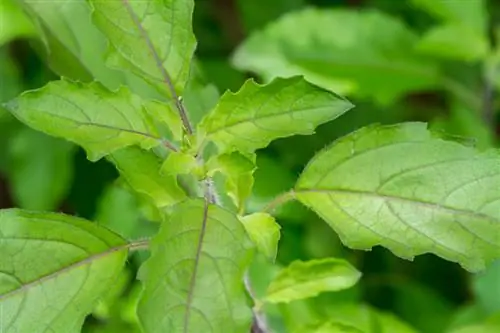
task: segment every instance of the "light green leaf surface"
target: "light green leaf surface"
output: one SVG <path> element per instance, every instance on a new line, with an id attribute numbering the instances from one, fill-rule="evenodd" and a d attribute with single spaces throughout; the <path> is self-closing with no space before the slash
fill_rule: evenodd
<path id="1" fill-rule="evenodd" d="M 178 205 L 168 220 L 163 223 L 159 233 L 153 240 L 151 246 L 151 256 L 141 271 L 142 280 L 145 288 L 139 304 L 138 313 L 145 333 L 181 333 L 217 332 L 248 333 L 250 329 L 252 313 L 246 299 L 243 283 L 243 275 L 251 259 L 251 246 L 241 222 L 231 213 L 215 205 L 208 205 L 202 199 L 186 201 Z"/>
<path id="2" fill-rule="evenodd" d="M 14 0 L 2 0 L 0 3 L 0 46 L 4 45 L 12 40 L 19 38 L 28 38 L 36 36 L 36 32 L 35 28 L 21 8 Z"/>
<path id="3" fill-rule="evenodd" d="M 409 259 L 416 255 L 431 252 L 448 260 L 460 263 L 465 268 L 473 271 L 483 269 L 485 265 L 500 256 L 500 206 L 498 188 L 500 184 L 500 155 L 495 151 L 480 152 L 456 142 L 443 140 L 428 130 L 424 123 L 406 123 L 388 126 L 372 126 L 361 129 L 336 141 L 313 158 L 297 182 L 295 192 L 296 198 L 316 212 L 336 231 L 347 246 L 357 249 L 368 249 L 376 245 L 382 245 L 401 257 Z"/>
<path id="4" fill-rule="evenodd" d="M 472 288 L 474 292 L 476 301 L 488 314 L 500 313 L 500 262 L 498 259 L 484 271 L 472 277 Z"/>
<path id="5" fill-rule="evenodd" d="M 53 211 L 57 209 L 60 203 L 68 193 L 73 179 L 73 159 L 76 146 L 67 141 L 51 137 L 26 127 L 23 127 L 14 134 L 8 148 L 9 167 L 7 171 L 12 192 L 16 205 L 25 209 Z"/>
<path id="6" fill-rule="evenodd" d="M 150 200 L 157 207 L 163 207 L 172 205 L 185 199 L 185 194 L 178 185 L 176 178 L 170 175 L 162 175 L 160 171 L 161 165 L 161 161 L 153 152 L 143 150 L 138 147 L 129 147 L 120 150 L 108 156 L 108 160 L 114 164 L 122 176 L 130 186 L 134 190 Z"/>
<path id="7" fill-rule="evenodd" d="M 330 291 L 337 291 L 349 288 L 356 284 L 362 274 L 345 260 L 331 258 L 317 259 L 304 262 L 299 260 L 294 262 L 282 270 L 278 275 L 271 283 L 268 288 L 265 301 L 271 303 L 289 302 L 315 296 L 323 292 Z"/>
<path id="8" fill-rule="evenodd" d="M 97 27 L 106 35 L 111 45 L 108 55 L 107 63 L 112 67 L 132 72 L 146 80 L 165 96 L 172 96 L 172 87 L 174 87 L 177 94 L 181 95 L 189 76 L 190 63 L 196 44 L 194 35 L 191 29 L 193 8 L 194 4 L 192 0 L 156 0 L 134 1 L 129 0 L 113 1 L 89 0 L 94 9 L 93 20 Z"/>
<path id="9" fill-rule="evenodd" d="M 180 174 L 189 174 L 192 170 L 196 168 L 198 164 L 195 157 L 189 154 L 184 153 L 180 152 L 171 152 L 163 163 L 160 172 L 165 175 L 176 176 Z"/>
<path id="10" fill-rule="evenodd" d="M 281 227 L 272 216 L 266 213 L 259 212 L 242 217 L 241 220 L 246 231 L 252 241 L 255 245 L 257 249 L 269 259 L 274 262 L 275 261 L 278 249 L 278 243 L 281 236 L 280 231 Z"/>
<path id="11" fill-rule="evenodd" d="M 237 93 L 227 92 L 222 96 L 214 110 L 203 119 L 200 125 L 200 130 L 206 134 L 207 138 L 214 141 L 222 151 L 230 151 L 235 150 L 250 152 L 266 147 L 272 140 L 297 134 L 308 135 L 314 133 L 315 127 L 338 117 L 354 106 L 350 102 L 332 93 L 310 84 L 301 77 L 295 77 L 286 79 L 277 79 L 267 85 L 260 85 L 249 79 Z"/>
<path id="12" fill-rule="evenodd" d="M 115 234 L 90 222 L 78 218 L 52 213 L 36 213 L 13 209 L 0 211 L 0 287 L 0 333 L 18 333 L 22 332 L 39 333 L 53 332 L 80 333 L 85 315 L 91 312 L 96 302 L 114 282 L 121 271 L 128 253 L 126 242 Z"/>
<path id="13" fill-rule="evenodd" d="M 398 19 L 376 11 L 364 11 L 310 8 L 285 15 L 262 30 L 253 34 L 239 47 L 234 55 L 233 62 L 239 69 L 252 71 L 260 75 L 267 81 L 277 76 L 286 77 L 302 74 L 308 81 L 341 94 L 355 94 L 374 98 L 383 103 L 387 103 L 409 92 L 433 88 L 440 85 L 436 64 L 418 54 L 414 49 L 419 37 Z"/>
<path id="14" fill-rule="evenodd" d="M 164 126 L 168 129 L 169 133 L 168 137 L 175 141 L 179 141 L 182 140 L 183 134 L 183 127 L 181 119 L 177 111 L 172 103 L 164 103 L 157 101 L 150 101 L 145 104 L 145 110 L 151 117 L 155 123 L 160 124 Z M 156 128 L 161 128 L 158 124 Z"/>
<path id="15" fill-rule="evenodd" d="M 317 325 L 312 325 L 305 328 L 298 329 L 293 333 L 366 333 L 353 326 L 347 325 L 338 322 L 331 321 Z"/>
<path id="16" fill-rule="evenodd" d="M 160 144 L 162 140 L 158 136 L 150 118 L 143 108 L 141 98 L 130 93 L 128 89 L 122 87 L 115 92 L 107 91 L 100 83 L 82 84 L 63 80 L 50 82 L 41 89 L 26 92 L 16 99 L 10 102 L 6 106 L 20 121 L 35 129 L 56 137 L 64 138 L 81 146 L 86 150 L 89 160 L 95 161 L 118 149 L 139 143 L 144 148 L 150 148 Z"/>

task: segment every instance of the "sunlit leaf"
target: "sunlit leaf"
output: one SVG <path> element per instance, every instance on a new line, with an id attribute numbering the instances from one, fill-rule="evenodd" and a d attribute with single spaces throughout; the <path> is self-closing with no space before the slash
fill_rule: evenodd
<path id="1" fill-rule="evenodd" d="M 85 220 L 54 213 L 34 213 L 13 209 L 0 211 L 0 289 L 0 331 L 8 333 L 21 332 L 41 333 L 54 332 L 79 333 L 85 316 L 91 312 L 96 302 L 106 291 L 118 276 L 127 256 L 127 244 L 123 239 L 107 230 Z"/>
<path id="2" fill-rule="evenodd" d="M 116 167 L 122 176 L 130 186 L 134 190 L 150 200 L 158 207 L 163 207 L 172 205 L 185 199 L 185 194 L 179 187 L 175 178 L 171 175 L 164 175 L 160 172 L 161 166 L 161 160 L 152 152 L 143 150 L 137 147 L 129 147 L 112 153 L 108 158 Z"/>
<path id="3" fill-rule="evenodd" d="M 317 325 L 311 326 L 294 331 L 294 333 L 366 333 L 352 326 L 333 321 L 328 322 Z"/>
<path id="4" fill-rule="evenodd" d="M 277 79 L 267 85 L 260 85 L 249 79 L 237 93 L 227 92 L 222 96 L 214 110 L 205 117 L 200 125 L 200 129 L 223 150 L 236 150 L 251 152 L 267 146 L 272 140 L 297 134 L 305 135 L 314 133 L 315 127 L 338 117 L 352 108 L 352 104 L 336 95 L 306 82 L 301 76 L 287 79 Z"/>
<path id="5" fill-rule="evenodd" d="M 35 129 L 56 137 L 64 138 L 81 146 L 87 151 L 87 155 L 90 160 L 95 161 L 117 149 L 139 143 L 143 148 L 150 148 L 160 144 L 162 140 L 158 137 L 150 118 L 143 109 L 141 98 L 132 94 L 124 86 L 115 92 L 108 91 L 98 83 L 92 83 L 88 85 L 61 80 L 51 82 L 41 89 L 26 92 L 16 99 L 7 104 L 7 108 L 22 122 Z"/>
<path id="6" fill-rule="evenodd" d="M 255 72 L 268 80 L 278 76 L 285 77 L 302 74 L 308 81 L 341 94 L 354 93 L 358 95 L 372 97 L 382 102 L 387 103 L 409 92 L 438 87 L 439 79 L 436 65 L 420 55 L 414 49 L 419 37 L 397 19 L 377 11 L 364 11 L 310 8 L 284 15 L 262 30 L 255 33 L 240 46 L 234 55 L 233 62 L 238 68 Z"/>
<path id="7" fill-rule="evenodd" d="M 295 192 L 297 199 L 312 209 L 328 222 L 347 246 L 357 249 L 368 249 L 375 245 L 382 245 L 401 257 L 410 259 L 416 255 L 431 252 L 451 261 L 457 262 L 469 270 L 480 270 L 488 263 L 500 256 L 500 248 L 497 241 L 500 237 L 499 216 L 500 157 L 496 151 L 479 152 L 474 149 L 453 141 L 446 141 L 429 131 L 424 123 L 405 123 L 391 126 L 372 126 L 361 129 L 336 141 L 313 158 L 297 182 Z"/>
<path id="8" fill-rule="evenodd" d="M 33 25 L 26 16 L 21 7 L 13 0 L 1 0 L 0 5 L 1 28 L 0 31 L 0 46 L 1 46 L 14 39 L 21 38 L 27 38 L 36 36 L 36 31 Z"/>
<path id="9" fill-rule="evenodd" d="M 330 258 L 324 259 L 317 259 L 304 262 L 302 261 L 295 261 L 287 267 L 282 270 L 269 286 L 265 300 L 271 303 L 289 302 L 315 296 L 322 292 L 331 291 L 337 291 L 349 288 L 356 284 L 362 274 L 358 271 L 345 260 Z"/>
<path id="10" fill-rule="evenodd" d="M 20 131 L 15 133 L 9 146 L 9 167 L 7 171 L 9 176 L 9 181 L 16 204 L 21 208 L 37 210 L 56 210 L 61 201 L 68 193 L 73 176 L 73 158 L 76 147 L 69 142 L 51 137 L 23 126 Z"/>
<path id="11" fill-rule="evenodd" d="M 273 262 L 276 258 L 278 247 L 278 243 L 281 236 L 280 231 L 281 227 L 270 214 L 260 212 L 248 215 L 241 218 L 244 226 L 250 238 L 253 242 L 258 250 L 262 253 Z"/>
<path id="12" fill-rule="evenodd" d="M 215 205 L 209 205 L 202 200 L 189 200 L 178 205 L 168 220 L 163 223 L 159 233 L 151 243 L 151 257 L 146 263 L 141 274 L 145 289 L 139 304 L 138 311 L 145 333 L 160 332 L 215 332 L 248 333 L 250 329 L 252 314 L 245 298 L 243 276 L 251 258 L 251 246 L 240 221 L 231 213 Z"/>
<path id="13" fill-rule="evenodd" d="M 160 172 L 166 175 L 176 176 L 180 174 L 188 174 L 196 168 L 198 164 L 195 157 L 189 154 L 184 153 L 180 152 L 171 152 L 163 163 Z"/>
<path id="14" fill-rule="evenodd" d="M 94 9 L 93 20 L 97 26 L 108 38 L 111 46 L 107 61 L 110 66 L 121 69 L 130 71 L 143 78 L 166 96 L 172 96 L 172 89 L 175 88 L 176 93 L 180 96 L 188 79 L 191 59 L 195 48 L 195 39 L 191 28 L 192 24 L 193 0 L 179 0 L 111 1 L 89 0 Z"/>

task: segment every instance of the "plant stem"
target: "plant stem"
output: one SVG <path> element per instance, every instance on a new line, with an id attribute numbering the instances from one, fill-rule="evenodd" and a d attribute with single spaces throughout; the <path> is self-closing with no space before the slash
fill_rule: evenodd
<path id="1" fill-rule="evenodd" d="M 150 245 L 150 239 L 148 238 L 144 239 L 143 239 L 130 242 L 127 247 L 128 247 L 129 251 L 132 252 L 144 250 L 148 250 Z"/>
<path id="2" fill-rule="evenodd" d="M 270 331 L 268 328 L 267 321 L 264 315 L 258 309 L 254 308 L 253 311 L 254 316 L 252 325 L 250 333 L 269 333 Z M 248 293 L 254 301 L 257 299 L 252 287 L 249 275 L 247 270 L 244 277 L 244 283 Z"/>
<path id="3" fill-rule="evenodd" d="M 295 193 L 293 189 L 289 191 L 281 194 L 274 199 L 265 207 L 263 211 L 269 213 L 270 213 L 279 206 L 280 206 L 293 199 L 294 199 Z"/>

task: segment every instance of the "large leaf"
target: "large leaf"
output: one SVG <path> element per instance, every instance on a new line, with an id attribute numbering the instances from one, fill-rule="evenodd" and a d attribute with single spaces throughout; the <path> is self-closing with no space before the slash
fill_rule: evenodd
<path id="1" fill-rule="evenodd" d="M 322 292 L 329 291 L 337 291 L 349 288 L 356 284 L 362 274 L 344 260 L 332 258 L 325 259 L 318 259 L 305 262 L 301 261 L 295 261 L 287 267 L 282 270 L 269 286 L 265 300 L 271 303 L 289 302 L 315 296 Z"/>
<path id="2" fill-rule="evenodd" d="M 73 158 L 76 146 L 67 141 L 51 137 L 26 127 L 24 127 L 15 133 L 8 150 L 9 164 L 7 171 L 15 203 L 21 208 L 37 210 L 55 210 L 68 193 L 73 177 Z"/>
<path id="3" fill-rule="evenodd" d="M 146 333 L 167 332 L 175 333 L 180 332 L 217 332 L 246 333 L 250 331 L 252 313 L 246 302 L 243 281 L 243 276 L 251 258 L 252 249 L 243 227 L 234 214 L 199 199 L 186 201 L 178 205 L 169 219 L 163 223 L 159 233 L 153 240 L 151 246 L 151 258 L 147 261 L 141 274 L 145 289 L 139 304 L 138 313 Z"/>
<path id="4" fill-rule="evenodd" d="M 130 71 L 143 78 L 166 96 L 176 97 L 175 94 L 181 95 L 189 76 L 190 63 L 195 47 L 195 39 L 191 28 L 192 24 L 193 0 L 156 0 L 134 1 L 129 0 L 113 1 L 89 0 L 94 8 L 93 19 L 98 28 L 108 37 L 111 47 L 108 56 L 108 63 L 113 67 Z"/>
<path id="5" fill-rule="evenodd" d="M 400 21 L 380 12 L 370 11 L 329 10 L 308 8 L 304 10 L 285 15 L 261 31 L 255 33 L 241 45 L 235 54 L 233 61 L 238 68 L 256 72 L 268 80 L 277 76 L 287 77 L 300 74 L 311 82 L 342 94 L 355 93 L 359 95 L 373 97 L 382 102 L 388 102 L 408 92 L 432 88 L 439 84 L 438 72 L 435 65 L 413 51 L 419 38 Z"/>
<path id="6" fill-rule="evenodd" d="M 494 259 L 500 257 L 500 213 L 500 204 L 498 188 L 500 184 L 500 155 L 495 151 L 480 152 L 456 142 L 443 140 L 427 129 L 424 123 L 406 123 L 396 125 L 367 127 L 338 140 L 318 154 L 309 164 L 296 184 L 295 194 L 298 199 L 316 212 L 331 225 L 346 245 L 358 249 L 368 249 L 375 245 L 382 245 L 402 257 L 410 259 L 416 255 L 429 252 L 434 253 L 448 260 L 457 262 L 469 270 L 479 270 Z"/>
<path id="7" fill-rule="evenodd" d="M 33 25 L 23 12 L 20 6 L 18 6 L 14 0 L 2 0 L 0 3 L 0 15 L 2 22 L 0 32 L 0 46 L 5 44 L 16 38 L 28 38 L 36 35 L 36 31 Z"/>
<path id="8" fill-rule="evenodd" d="M 7 104 L 7 108 L 22 122 L 35 129 L 56 137 L 64 138 L 81 146 L 87 151 L 88 158 L 94 161 L 120 148 L 136 144 L 140 144 L 143 148 L 150 148 L 160 144 L 162 139 L 158 136 L 150 118 L 143 108 L 141 98 L 132 94 L 124 86 L 115 92 L 109 91 L 98 83 L 84 84 L 70 82 L 62 80 L 51 82 L 44 87 L 38 90 L 26 92 L 16 99 Z"/>
<path id="9" fill-rule="evenodd" d="M 34 213 L 13 209 L 0 211 L 0 331 L 7 333 L 27 332 L 34 333 L 56 332 L 79 333 L 85 316 L 91 312 L 96 302 L 107 290 L 118 276 L 127 256 L 127 244 L 123 239 L 107 230 L 85 220 L 54 213 Z"/>
<path id="10" fill-rule="evenodd" d="M 122 176 L 130 186 L 135 191 L 146 197 L 157 207 L 163 207 L 172 205 L 185 199 L 185 194 L 178 185 L 175 177 L 171 175 L 166 175 L 161 173 L 161 161 L 153 152 L 143 150 L 138 147 L 128 147 L 111 154 L 108 158 L 116 167 Z"/>
<path id="11" fill-rule="evenodd" d="M 310 84 L 301 77 L 295 77 L 287 79 L 277 79 L 267 85 L 262 86 L 249 79 L 237 93 L 227 92 L 222 96 L 214 110 L 203 119 L 200 125 L 200 129 L 223 150 L 237 150 L 251 152 L 257 149 L 266 147 L 272 140 L 297 134 L 307 135 L 314 133 L 315 127 L 338 117 L 351 108 L 352 104 L 336 95 L 320 88 Z"/>

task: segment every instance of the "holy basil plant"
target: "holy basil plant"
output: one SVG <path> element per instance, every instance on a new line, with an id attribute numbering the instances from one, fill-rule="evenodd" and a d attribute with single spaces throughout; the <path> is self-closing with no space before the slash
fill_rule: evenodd
<path id="1" fill-rule="evenodd" d="M 301 300 L 325 292 L 350 288 L 362 275 L 345 260 L 332 258 L 293 262 L 289 267 L 283 267 L 270 279 L 263 297 L 254 295 L 247 269 L 259 253 L 273 263 L 278 249 L 281 229 L 272 215 L 276 206 L 295 199 L 314 211 L 336 231 L 345 245 L 355 249 L 368 249 L 379 245 L 406 259 L 429 252 L 476 272 L 500 256 L 500 154 L 495 150 L 480 152 L 431 132 L 423 122 L 367 126 L 334 142 L 314 156 L 291 190 L 273 200 L 265 210 L 248 214 L 245 204 L 252 190 L 257 151 L 276 139 L 297 135 L 312 135 L 318 125 L 335 120 L 353 107 L 349 101 L 296 75 L 274 78 L 262 85 L 250 79 L 237 92 L 227 91 L 221 97 L 197 81 L 193 58 L 196 42 L 191 27 L 193 0 L 111 0 L 67 1 L 65 10 L 45 1 L 21 1 L 47 48 L 46 61 L 62 77 L 37 90 L 27 91 L 4 105 L 16 118 L 33 129 L 83 147 L 90 162 L 105 159 L 114 164 L 122 179 L 162 223 L 153 239 L 126 239 L 101 225 L 65 214 L 11 209 L 0 211 L 0 333 L 81 332 L 83 321 L 119 278 L 130 251 L 148 250 L 150 254 L 138 273 L 143 287 L 137 303 L 137 317 L 143 333 L 206 332 L 244 333 L 267 330 L 264 307 Z M 356 328 L 333 318 L 301 332 L 359 332 Z M 402 332 L 413 331 L 392 318 L 374 312 L 373 318 Z M 410 79 L 400 90 L 435 83 Z M 433 67 L 416 58 L 415 65 L 433 72 Z M 73 33 L 60 28 L 69 22 Z M 73 65 L 61 66 L 63 57 Z"/>

